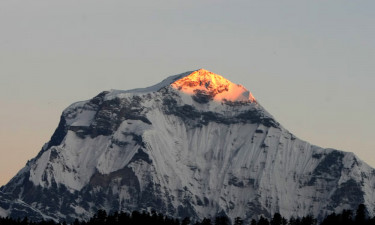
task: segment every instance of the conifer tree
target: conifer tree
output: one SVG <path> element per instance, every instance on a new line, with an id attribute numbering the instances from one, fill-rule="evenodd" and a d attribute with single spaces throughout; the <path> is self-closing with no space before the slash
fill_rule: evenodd
<path id="1" fill-rule="evenodd" d="M 181 225 L 189 225 L 190 223 L 191 222 L 189 217 L 186 217 L 182 220 Z"/>
<path id="2" fill-rule="evenodd" d="M 271 221 L 271 225 L 282 225 L 282 217 L 279 213 L 275 213 Z"/>
<path id="3" fill-rule="evenodd" d="M 78 219 L 76 218 L 73 223 L 73 225 L 80 225 L 80 223 Z"/>
<path id="4" fill-rule="evenodd" d="M 212 225 L 211 220 L 212 219 L 204 218 L 201 223 L 201 225 Z"/>
<path id="5" fill-rule="evenodd" d="M 262 216 L 261 216 L 258 222 L 258 225 L 269 225 L 269 221 L 267 219 Z"/>
<path id="6" fill-rule="evenodd" d="M 219 216 L 215 218 L 215 225 L 229 225 L 229 219 L 225 216 Z"/>
<path id="7" fill-rule="evenodd" d="M 236 217 L 234 221 L 235 221 L 234 224 L 235 225 L 243 225 L 243 221 L 240 217 Z"/>
<path id="8" fill-rule="evenodd" d="M 360 204 L 357 209 L 355 219 L 356 224 L 364 224 L 366 219 L 366 206 L 364 204 Z"/>
<path id="9" fill-rule="evenodd" d="M 301 225 L 316 225 L 317 223 L 317 221 L 313 216 L 309 215 L 304 217 L 303 217 L 301 221 Z"/>

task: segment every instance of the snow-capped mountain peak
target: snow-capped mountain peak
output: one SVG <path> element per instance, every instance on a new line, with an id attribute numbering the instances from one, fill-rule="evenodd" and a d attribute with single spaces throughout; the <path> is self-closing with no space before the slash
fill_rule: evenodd
<path id="1" fill-rule="evenodd" d="M 351 153 L 321 148 L 299 139 L 278 123 L 254 98 L 243 86 L 235 84 L 220 75 L 201 69 L 171 76 L 154 86 L 124 91 L 114 90 L 103 92 L 91 99 L 73 104 L 62 113 L 61 120 L 51 139 L 33 159 L 6 185 L 0 188 L 0 216 L 38 218 L 72 221 L 76 218 L 88 218 L 99 209 L 112 211 L 155 210 L 167 215 L 200 219 L 223 215 L 233 218 L 240 216 L 248 222 L 254 216 L 270 217 L 277 211 L 286 217 L 312 215 L 319 218 L 333 212 L 339 212 L 343 209 L 353 209 L 363 202 L 369 210 L 369 215 L 374 215 L 375 199 L 375 170 Z"/>
<path id="2" fill-rule="evenodd" d="M 235 84 L 221 76 L 204 69 L 199 69 L 184 77 L 172 83 L 171 86 L 176 89 L 186 94 L 192 95 L 205 96 L 211 100 L 220 101 L 249 101 L 254 103 L 255 99 L 251 93 L 245 88 L 241 85 Z"/>

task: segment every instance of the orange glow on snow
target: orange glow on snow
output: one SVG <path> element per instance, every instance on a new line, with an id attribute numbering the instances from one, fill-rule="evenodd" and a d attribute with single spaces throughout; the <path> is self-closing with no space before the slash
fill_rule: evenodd
<path id="1" fill-rule="evenodd" d="M 171 84 L 172 87 L 186 94 L 195 95 L 197 91 L 203 91 L 209 95 L 213 96 L 213 100 L 217 101 L 221 101 L 225 100 L 230 101 L 247 101 L 254 102 L 255 99 L 250 92 L 241 85 L 235 84 L 221 76 L 213 73 L 204 69 L 200 69 L 183 78 L 180 79 Z"/>

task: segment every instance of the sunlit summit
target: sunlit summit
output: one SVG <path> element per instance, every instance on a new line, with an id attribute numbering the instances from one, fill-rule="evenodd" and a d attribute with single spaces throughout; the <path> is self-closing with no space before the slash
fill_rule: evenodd
<path id="1" fill-rule="evenodd" d="M 212 97 L 213 100 L 217 101 L 221 101 L 225 100 L 230 101 L 249 101 L 254 103 L 255 99 L 251 93 L 245 88 L 241 85 L 235 84 L 221 76 L 213 73 L 204 69 L 200 69 L 193 72 L 189 75 L 176 81 L 171 84 L 171 86 L 185 93 L 193 95 L 196 94 L 206 95 Z"/>

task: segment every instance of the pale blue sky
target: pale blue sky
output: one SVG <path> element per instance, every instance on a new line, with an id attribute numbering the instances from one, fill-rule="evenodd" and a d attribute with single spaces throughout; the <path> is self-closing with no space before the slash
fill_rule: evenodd
<path id="1" fill-rule="evenodd" d="M 0 4 L 0 94 L 0 185 L 8 181 L 30 158 L 34 157 L 56 128 L 62 110 L 73 102 L 88 99 L 107 89 L 128 89 L 148 86 L 158 82 L 168 76 L 200 68 L 208 69 L 248 88 L 258 100 L 276 119 L 297 136 L 314 144 L 354 152 L 374 167 L 375 107 L 375 1 L 324 0 L 242 1 L 203 0 L 197 1 L 187 1 L 65 0 L 61 1 L 39 0 L 30 1 L 2 0 Z"/>

